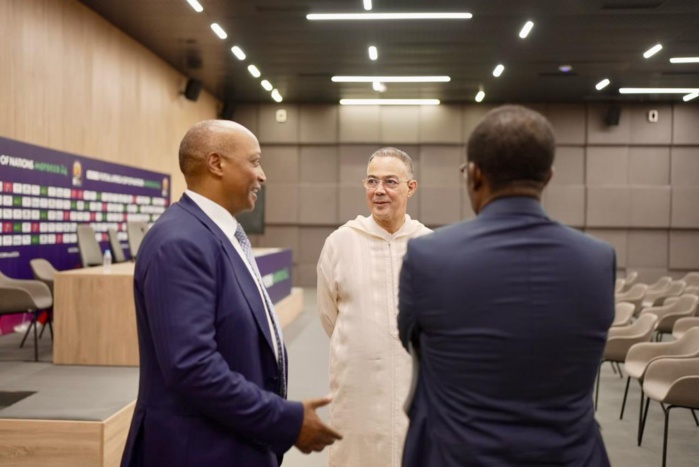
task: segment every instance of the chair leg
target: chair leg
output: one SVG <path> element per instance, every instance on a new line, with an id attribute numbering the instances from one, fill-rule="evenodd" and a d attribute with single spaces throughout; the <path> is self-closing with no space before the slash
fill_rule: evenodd
<path id="1" fill-rule="evenodd" d="M 623 419 L 624 412 L 629 388 L 630 381 L 630 377 L 628 376 L 627 375 L 627 379 L 622 405 L 620 415 L 620 420 Z"/>
<path id="2" fill-rule="evenodd" d="M 646 423 L 649 406 L 650 399 L 645 397 L 645 409 L 641 415 L 642 415 L 639 426 L 638 437 L 638 441 L 637 445 L 641 447 L 644 432 L 645 424 Z M 642 392 L 641 398 L 642 400 L 641 405 L 643 406 L 644 395 Z"/>
<path id="3" fill-rule="evenodd" d="M 613 372 L 616 376 L 617 373 L 617 370 L 615 366 L 615 362 L 611 362 L 610 360 L 610 364 L 612 368 Z"/>
<path id="4" fill-rule="evenodd" d="M 666 467 L 667 449 L 667 443 L 669 424 L 669 419 L 670 411 L 673 406 L 670 406 L 666 409 L 663 407 L 665 418 L 664 430 L 663 443 L 662 467 Z"/>
<path id="5" fill-rule="evenodd" d="M 623 372 L 621 368 L 620 362 L 618 362 L 616 363 L 617 367 L 620 380 L 621 379 L 623 379 Z"/>
<path id="6" fill-rule="evenodd" d="M 52 326 L 52 322 L 50 319 L 47 323 L 50 331 L 51 340 L 53 343 L 54 338 L 54 334 Z"/>
<path id="7" fill-rule="evenodd" d="M 691 412 L 695 421 L 696 425 L 699 426 L 699 419 L 698 419 L 696 414 L 695 409 L 691 409 Z"/>
<path id="8" fill-rule="evenodd" d="M 38 316 L 39 312 L 35 310 L 34 317 L 34 348 L 35 362 L 38 362 L 38 341 L 37 328 Z"/>
<path id="9" fill-rule="evenodd" d="M 36 318 L 33 314 L 32 320 L 30 323 L 29 327 L 28 327 L 22 340 L 19 347 L 22 349 L 28 336 L 32 329 L 32 327 L 36 325 Z"/>

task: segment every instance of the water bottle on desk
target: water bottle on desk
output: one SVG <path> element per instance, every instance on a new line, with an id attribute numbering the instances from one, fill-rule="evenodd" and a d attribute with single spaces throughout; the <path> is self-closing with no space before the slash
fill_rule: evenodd
<path id="1" fill-rule="evenodd" d="M 103 255 L 103 269 L 105 273 L 107 273 L 111 272 L 112 257 L 110 249 L 106 249 Z"/>

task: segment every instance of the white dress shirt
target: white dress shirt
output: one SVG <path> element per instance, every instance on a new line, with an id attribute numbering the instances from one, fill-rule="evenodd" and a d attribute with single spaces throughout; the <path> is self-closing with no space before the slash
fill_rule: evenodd
<path id="1" fill-rule="evenodd" d="M 190 190 L 186 190 L 185 193 L 224 233 L 229 240 L 240 257 L 243 261 L 252 277 L 257 287 L 260 298 L 266 310 L 265 314 L 274 345 L 272 346 L 277 359 L 279 358 L 278 351 L 278 344 L 276 335 L 270 315 L 273 310 L 268 310 L 266 301 L 261 288 L 262 286 L 246 257 L 239 242 L 235 237 L 235 233 L 239 222 L 228 211 L 218 204 L 205 197 Z"/>

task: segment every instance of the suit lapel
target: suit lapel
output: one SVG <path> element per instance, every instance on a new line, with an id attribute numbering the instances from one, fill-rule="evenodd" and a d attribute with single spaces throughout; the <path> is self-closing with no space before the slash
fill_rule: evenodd
<path id="1" fill-rule="evenodd" d="M 247 267 L 240 256 L 224 233 L 185 193 L 180 200 L 179 205 L 203 224 L 209 230 L 214 234 L 219 241 L 234 271 L 234 276 L 240 287 L 251 311 L 271 351 L 274 352 L 274 346 L 267 318 L 266 311 L 257 287 L 255 279 L 250 273 Z M 261 288 L 265 285 L 260 284 Z"/>

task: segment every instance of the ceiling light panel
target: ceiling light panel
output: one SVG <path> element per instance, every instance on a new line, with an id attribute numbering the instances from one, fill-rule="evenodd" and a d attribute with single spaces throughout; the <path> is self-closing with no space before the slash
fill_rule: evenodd
<path id="1" fill-rule="evenodd" d="M 268 80 L 263 80 L 261 81 L 261 85 L 265 90 L 270 91 L 274 90 L 273 89 L 273 87 L 271 84 Z"/>
<path id="2" fill-rule="evenodd" d="M 203 11 L 203 8 L 201 4 L 196 0 L 187 0 L 187 1 L 192 8 L 197 12 L 199 13 Z"/>
<path id="3" fill-rule="evenodd" d="M 281 95 L 277 89 L 273 89 L 271 93 L 271 97 L 277 102 L 279 103 L 282 102 L 283 99 Z"/>
<path id="4" fill-rule="evenodd" d="M 405 83 L 428 82 L 450 82 L 450 76 L 334 76 L 330 79 L 335 82 L 361 83 L 378 81 L 382 82 Z"/>
<path id="5" fill-rule="evenodd" d="M 370 46 L 368 49 L 369 58 L 373 61 L 377 60 L 378 58 L 378 51 L 376 47 L 374 46 Z"/>
<path id="6" fill-rule="evenodd" d="M 241 48 L 237 46 L 233 46 L 231 49 L 232 53 L 241 61 L 246 59 L 246 55 Z"/>
<path id="7" fill-rule="evenodd" d="M 661 44 L 657 44 L 651 48 L 645 52 L 644 51 L 643 57 L 647 59 L 658 53 L 663 48 Z"/>
<path id="8" fill-rule="evenodd" d="M 699 63 L 699 57 L 672 57 L 674 58 L 670 58 L 670 62 L 674 64 L 695 63 Z"/>
<path id="9" fill-rule="evenodd" d="M 595 86 L 595 87 L 597 90 L 601 90 L 608 86 L 610 84 L 610 80 L 608 79 L 603 79 L 602 81 L 598 82 Z"/>
<path id="10" fill-rule="evenodd" d="M 527 37 L 531 31 L 534 25 L 535 24 L 531 21 L 527 21 L 522 28 L 519 34 L 519 37 L 523 39 Z"/>
<path id="11" fill-rule="evenodd" d="M 340 99 L 340 105 L 439 105 L 440 101 L 437 99 Z"/>
<path id="12" fill-rule="evenodd" d="M 695 92 L 693 93 L 688 94 L 684 96 L 683 97 L 683 101 L 687 102 L 696 98 L 699 97 L 699 92 Z"/>
<path id="13" fill-rule="evenodd" d="M 455 12 L 451 13 L 445 12 L 443 13 L 356 13 L 308 14 L 307 19 L 313 21 L 339 21 L 372 20 L 456 20 L 471 19 L 473 14 L 464 12 Z"/>
<path id="14" fill-rule="evenodd" d="M 622 94 L 689 94 L 699 92 L 699 88 L 620 88 L 619 91 Z"/>
<path id="15" fill-rule="evenodd" d="M 258 78 L 261 76 L 261 73 L 259 69 L 254 65 L 249 65 L 248 68 L 248 70 L 253 77 Z"/>
<path id="16" fill-rule="evenodd" d="M 227 38 L 228 36 L 224 29 L 217 23 L 212 23 L 210 27 L 219 38 L 223 40 Z"/>
<path id="17" fill-rule="evenodd" d="M 504 65 L 500 64 L 498 64 L 495 68 L 492 73 L 494 77 L 500 77 L 503 72 L 505 68 Z"/>
<path id="18" fill-rule="evenodd" d="M 483 90 L 479 90 L 475 97 L 475 101 L 480 103 L 481 102 L 483 101 L 485 97 L 485 93 Z"/>
<path id="19" fill-rule="evenodd" d="M 366 11 L 372 10 L 373 5 L 372 4 L 372 0 L 363 0 L 363 6 Z"/>

